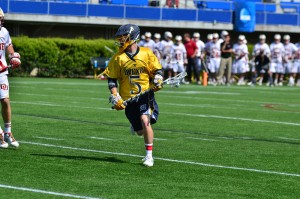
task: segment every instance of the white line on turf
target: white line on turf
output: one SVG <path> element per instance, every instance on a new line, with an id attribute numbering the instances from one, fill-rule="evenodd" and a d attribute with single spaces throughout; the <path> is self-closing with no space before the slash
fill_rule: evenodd
<path id="1" fill-rule="evenodd" d="M 47 137 L 43 137 L 37 136 L 39 137 L 33 137 L 35 138 L 49 140 L 63 140 L 65 139 L 59 138 L 55 138 Z"/>
<path id="2" fill-rule="evenodd" d="M 167 112 L 161 112 L 162 114 L 177 115 L 186 116 L 195 117 L 212 118 L 219 119 L 236 120 L 253 122 L 266 123 L 281 124 L 285 125 L 300 126 L 300 123 L 287 122 L 279 121 L 263 120 L 246 118 L 242 118 L 225 116 L 210 115 L 202 114 L 191 114 L 185 113 Z M 28 104 L 35 105 L 50 106 L 57 107 L 76 108 L 87 109 L 102 110 L 106 110 L 110 111 L 113 109 L 109 108 L 94 107 L 78 106 L 72 106 L 56 104 L 52 104 L 47 102 L 31 102 L 11 101 L 11 103 Z"/>
<path id="3" fill-rule="evenodd" d="M 115 139 L 107 138 L 99 137 L 95 137 L 91 136 L 93 137 L 87 137 L 87 138 L 99 140 L 113 140 Z"/>
<path id="4" fill-rule="evenodd" d="M 87 199 L 101 199 L 99 198 L 90 197 L 86 196 L 82 196 L 71 194 L 55 192 L 43 190 L 37 189 L 35 189 L 23 187 L 12 186 L 8 185 L 0 184 L 0 188 L 4 188 L 9 189 L 18 190 L 31 192 L 45 194 L 59 196 L 74 198 Z"/>
<path id="5" fill-rule="evenodd" d="M 154 140 L 163 140 L 163 141 L 168 139 L 162 138 L 154 138 Z"/>
<path id="6" fill-rule="evenodd" d="M 277 137 L 280 139 L 288 140 L 292 140 L 299 141 L 300 139 L 293 138 L 281 137 Z"/>
<path id="7" fill-rule="evenodd" d="M 229 137 L 223 137 L 221 136 L 216 138 L 225 139 L 234 139 Z"/>
<path id="8" fill-rule="evenodd" d="M 253 172 L 271 174 L 278 175 L 291 176 L 296 177 L 300 177 L 300 174 L 292 173 L 281 172 L 265 170 L 254 169 L 250 168 L 246 168 L 230 166 L 217 165 L 204 163 L 198 162 L 179 160 L 171 159 L 167 158 L 163 158 L 155 157 L 156 160 L 160 160 L 170 162 L 181 163 L 186 164 L 203 166 L 208 167 L 219 168 L 226 169 L 237 170 Z M 124 153 L 112 152 L 99 150 L 80 148 L 76 147 L 62 146 L 57 145 L 40 143 L 34 142 L 24 141 L 20 141 L 21 143 L 48 147 L 66 149 L 73 150 L 90 152 L 106 154 L 118 155 L 123 156 L 134 157 L 143 158 L 144 156 L 133 154 L 128 154 Z"/>
<path id="9" fill-rule="evenodd" d="M 186 137 L 184 138 L 197 140 L 210 141 L 219 141 L 217 140 L 212 139 L 202 138 L 190 137 Z"/>
<path id="10" fill-rule="evenodd" d="M 168 93 L 181 94 L 208 94 L 223 95 L 240 95 L 240 93 L 232 92 L 222 92 L 206 91 L 162 91 L 162 93 L 166 93 L 170 94 Z"/>

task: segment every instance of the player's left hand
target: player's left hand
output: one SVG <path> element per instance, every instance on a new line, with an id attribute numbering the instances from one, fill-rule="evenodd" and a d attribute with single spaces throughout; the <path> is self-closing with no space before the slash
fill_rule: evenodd
<path id="1" fill-rule="evenodd" d="M 12 67 L 12 69 L 18 68 L 21 64 L 20 55 L 19 53 L 15 52 L 13 54 L 9 54 L 10 63 Z"/>
<path id="2" fill-rule="evenodd" d="M 163 85 L 163 79 L 162 75 L 158 74 L 157 73 L 154 77 L 153 82 L 155 86 L 154 91 L 155 92 L 156 92 L 161 89 L 162 89 Z"/>
<path id="3" fill-rule="evenodd" d="M 120 111 L 118 110 L 122 110 L 126 108 L 123 104 L 123 102 L 124 102 L 122 98 L 119 94 L 120 93 L 114 93 L 116 94 L 111 94 L 110 99 L 109 97 L 109 101 L 113 104 L 113 107 L 114 109 Z"/>

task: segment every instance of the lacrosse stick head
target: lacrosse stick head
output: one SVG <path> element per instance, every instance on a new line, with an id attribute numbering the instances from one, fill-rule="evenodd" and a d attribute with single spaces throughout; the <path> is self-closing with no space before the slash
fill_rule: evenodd
<path id="1" fill-rule="evenodd" d="M 177 75 L 173 77 L 169 78 L 164 81 L 164 84 L 171 85 L 171 87 L 179 87 L 180 85 L 180 84 L 186 76 L 187 74 L 186 72 L 182 72 Z"/>

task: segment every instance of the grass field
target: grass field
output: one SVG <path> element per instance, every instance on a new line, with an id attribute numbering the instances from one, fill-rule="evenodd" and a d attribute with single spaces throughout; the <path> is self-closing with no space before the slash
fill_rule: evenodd
<path id="1" fill-rule="evenodd" d="M 273 199 L 300 198 L 300 89 L 284 87 L 279 88 L 257 87 L 202 87 L 194 85 L 185 85 L 177 89 L 165 88 L 156 95 L 161 111 L 159 122 L 154 127 L 156 139 L 154 145 L 155 164 L 153 168 L 147 168 L 141 165 L 141 159 L 144 155 L 144 146 L 142 138 L 130 135 L 129 124 L 123 113 L 111 110 L 108 100 L 107 85 L 105 81 L 70 79 L 10 78 L 11 100 L 13 111 L 13 131 L 16 139 L 20 141 L 20 148 L 1 150 L 2 176 L 0 182 L 0 198 L 90 198 L 121 199 L 138 198 L 227 198 L 231 199 L 248 198 Z"/>

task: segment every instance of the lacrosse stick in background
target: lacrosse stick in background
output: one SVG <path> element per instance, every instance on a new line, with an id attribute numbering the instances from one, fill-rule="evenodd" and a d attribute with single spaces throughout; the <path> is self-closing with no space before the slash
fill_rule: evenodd
<path id="1" fill-rule="evenodd" d="M 180 84 L 187 74 L 186 72 L 182 72 L 177 75 L 173 77 L 167 79 L 163 81 L 163 85 L 171 85 L 171 87 L 179 87 L 180 85 Z M 156 87 L 156 86 L 153 87 L 148 89 L 140 93 L 135 96 L 124 101 L 123 104 L 125 106 L 127 106 L 127 104 L 136 101 L 138 101 L 139 98 L 144 95 L 154 91 Z"/>

